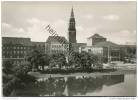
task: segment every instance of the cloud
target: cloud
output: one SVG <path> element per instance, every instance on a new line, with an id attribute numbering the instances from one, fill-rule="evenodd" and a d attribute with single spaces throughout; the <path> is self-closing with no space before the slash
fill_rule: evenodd
<path id="1" fill-rule="evenodd" d="M 107 38 L 108 41 L 110 41 L 114 42 L 118 44 L 126 44 L 127 42 L 135 44 L 136 42 L 136 34 L 134 29 L 134 31 L 130 31 L 125 29 L 117 32 L 108 33 L 104 33 L 100 34 Z"/>
<path id="2" fill-rule="evenodd" d="M 65 36 L 67 39 L 68 27 L 68 23 L 65 21 L 61 19 L 51 22 L 46 21 L 38 19 L 39 18 L 32 18 L 27 20 L 26 21 L 27 24 L 28 22 L 29 26 L 26 31 L 22 28 L 16 28 L 12 25 L 7 23 L 2 23 L 2 36 L 19 37 L 30 37 L 32 41 L 46 41 L 46 40 L 51 34 L 44 28 L 48 25 L 52 26 L 50 27 L 55 30 L 59 36 Z M 118 44 L 126 44 L 126 42 L 136 43 L 136 30 L 129 30 L 125 29 L 123 30 L 122 30 L 114 32 L 108 32 L 102 33 L 104 32 L 98 33 L 101 35 L 105 37 L 110 41 L 114 42 Z M 76 26 L 76 35 L 78 44 L 79 42 L 83 43 L 82 42 L 86 43 L 87 42 L 87 38 L 91 36 L 95 33 L 97 33 L 99 28 L 95 26 L 96 27 L 88 27 L 80 25 L 78 26 Z"/>
<path id="3" fill-rule="evenodd" d="M 68 26 L 68 22 L 64 21 L 66 20 L 59 19 L 55 21 L 50 24 L 52 25 L 54 29 L 57 33 L 59 36 L 63 36 L 67 38 Z"/>
<path id="4" fill-rule="evenodd" d="M 117 15 L 106 15 L 108 16 L 103 16 L 103 19 L 107 20 L 116 21 L 120 19 L 121 18 Z"/>
<path id="5" fill-rule="evenodd" d="M 67 32 L 64 30 L 67 30 L 67 22 L 61 19 L 51 22 L 43 20 L 41 20 L 37 18 L 30 18 L 32 19 L 28 19 L 27 22 L 28 23 L 31 25 L 27 28 L 27 32 L 32 41 L 46 41 L 48 37 L 48 36 L 52 35 L 44 28 L 48 25 L 50 25 L 51 29 L 55 30 L 56 31 L 56 35 L 57 34 L 60 36 L 65 36 L 67 39 Z"/>
<path id="6" fill-rule="evenodd" d="M 23 28 L 17 28 L 13 26 L 10 24 L 6 23 L 2 23 L 2 36 L 7 37 L 27 37 L 27 33 L 25 32 Z"/>
<path id="7" fill-rule="evenodd" d="M 87 42 L 87 38 L 95 33 L 97 29 L 96 27 L 90 27 L 80 26 L 76 26 L 76 29 L 77 33 L 76 31 L 77 42 L 80 43 L 78 42 L 82 43 L 86 43 Z"/>
<path id="8" fill-rule="evenodd" d="M 76 30 L 81 32 L 82 31 L 85 29 L 81 26 L 76 26 Z"/>
<path id="9" fill-rule="evenodd" d="M 40 23 L 40 22 L 41 21 L 36 18 L 30 18 L 32 19 L 27 19 L 27 22 L 31 24 L 35 24 Z"/>
<path id="10" fill-rule="evenodd" d="M 84 16 L 84 18 L 89 20 L 95 18 L 91 15 L 88 15 Z"/>
<path id="11" fill-rule="evenodd" d="M 46 41 L 46 39 L 49 35 L 49 34 L 46 30 L 45 32 L 45 28 L 49 23 L 49 22 L 41 20 L 37 18 L 32 18 L 30 19 L 26 19 L 28 20 L 26 22 L 31 25 L 27 28 L 27 32 L 32 41 Z"/>
<path id="12" fill-rule="evenodd" d="M 11 28 L 11 25 L 6 23 L 2 23 L 2 27 L 5 28 Z"/>

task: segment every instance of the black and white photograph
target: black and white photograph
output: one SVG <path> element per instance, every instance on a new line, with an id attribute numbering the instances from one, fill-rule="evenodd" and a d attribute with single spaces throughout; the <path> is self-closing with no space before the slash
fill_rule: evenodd
<path id="1" fill-rule="evenodd" d="M 137 95 L 137 25 L 137 1 L 1 1 L 1 45 L 2 54 L 1 58 L 2 82 L 2 96 L 5 97 L 136 97 Z"/>

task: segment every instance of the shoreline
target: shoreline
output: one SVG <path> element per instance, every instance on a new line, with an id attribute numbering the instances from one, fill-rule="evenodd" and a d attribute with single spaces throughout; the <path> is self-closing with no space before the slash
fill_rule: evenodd
<path id="1" fill-rule="evenodd" d="M 38 72 L 32 72 L 28 73 L 28 74 L 33 76 L 37 78 L 44 78 L 57 77 L 69 77 L 82 76 L 95 76 L 108 75 L 115 75 L 128 74 L 136 74 L 136 70 L 116 70 L 118 71 L 110 72 L 103 72 L 105 73 L 100 72 L 86 73 L 75 73 L 71 74 L 73 73 L 67 74 L 42 74 Z"/>

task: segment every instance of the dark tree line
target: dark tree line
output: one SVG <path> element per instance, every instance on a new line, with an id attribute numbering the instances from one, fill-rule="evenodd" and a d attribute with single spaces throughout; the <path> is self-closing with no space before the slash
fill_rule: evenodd
<path id="1" fill-rule="evenodd" d="M 32 71 L 36 71 L 40 70 L 44 71 L 44 66 L 48 66 L 49 69 L 58 68 L 58 69 L 62 69 L 64 67 L 62 66 L 69 67 L 84 69 L 88 69 L 91 68 L 92 64 L 94 66 L 96 66 L 100 63 L 101 63 L 100 61 L 101 57 L 96 55 L 85 52 L 80 53 L 76 52 L 72 53 L 72 55 L 70 56 L 68 56 L 68 62 L 65 55 L 61 53 L 57 54 L 47 55 L 49 54 L 43 54 L 37 50 L 32 51 L 27 57 L 26 60 L 29 61 L 32 67 Z"/>

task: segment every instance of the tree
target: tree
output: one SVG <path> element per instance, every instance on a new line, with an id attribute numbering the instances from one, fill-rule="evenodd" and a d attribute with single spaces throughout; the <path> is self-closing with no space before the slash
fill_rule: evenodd
<path id="1" fill-rule="evenodd" d="M 8 75 L 9 73 L 10 75 L 13 71 L 12 70 L 13 66 L 11 61 L 9 60 L 7 60 L 3 62 L 3 72 Z"/>
<path id="2" fill-rule="evenodd" d="M 33 50 L 27 57 L 27 61 L 29 61 L 31 63 L 32 67 L 32 71 L 38 71 L 38 67 L 40 63 L 40 59 L 42 56 L 42 54 L 37 50 Z"/>
<path id="3" fill-rule="evenodd" d="M 15 91 L 19 89 L 28 88 L 29 84 L 33 85 L 36 80 L 36 78 L 32 76 L 28 75 L 29 67 L 30 66 L 26 63 L 22 63 L 21 65 L 15 66 L 13 68 L 13 73 L 9 74 L 11 75 L 5 75 L 3 72 L 3 80 L 7 80 L 5 81 L 3 81 L 3 95 L 5 96 L 9 96 L 11 95 L 13 91 Z"/>
<path id="4" fill-rule="evenodd" d="M 66 59 L 64 54 L 60 53 L 58 54 L 53 54 L 50 58 L 50 67 L 55 67 L 57 64 L 61 70 L 62 65 L 63 66 L 66 65 Z"/>
<path id="5" fill-rule="evenodd" d="M 66 65 L 66 59 L 64 54 L 61 53 L 56 55 L 58 56 L 57 62 L 59 66 L 60 70 L 61 68 L 61 67 Z"/>
<path id="6" fill-rule="evenodd" d="M 76 67 L 80 67 L 81 59 L 80 58 L 80 54 L 77 52 L 72 52 L 72 54 L 73 55 L 69 56 L 69 65 L 72 65 L 70 66 L 74 65 Z"/>
<path id="7" fill-rule="evenodd" d="M 45 55 L 40 56 L 39 63 L 40 66 L 42 66 L 42 70 L 44 71 L 44 66 L 47 65 L 48 67 L 50 60 L 50 59 L 49 55 L 45 54 Z"/>
<path id="8" fill-rule="evenodd" d="M 92 55 L 90 55 L 90 54 L 86 52 L 83 52 L 79 55 L 81 55 L 80 59 L 81 57 L 81 64 L 83 69 L 89 69 L 91 67 L 92 61 Z"/>

